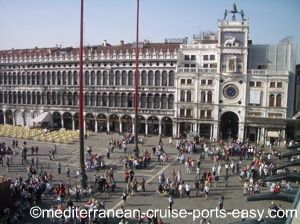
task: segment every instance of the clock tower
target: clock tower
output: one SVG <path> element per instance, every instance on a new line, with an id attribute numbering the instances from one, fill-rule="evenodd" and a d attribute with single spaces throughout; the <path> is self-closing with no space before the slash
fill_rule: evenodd
<path id="1" fill-rule="evenodd" d="M 244 137 L 246 95 L 247 81 L 247 70 L 248 48 L 248 20 L 245 19 L 243 10 L 238 11 L 235 2 L 231 10 L 225 10 L 224 17 L 218 24 L 218 67 L 217 69 L 220 76 L 219 91 L 219 111 L 218 115 L 219 121 L 219 138 L 225 139 L 232 138 L 236 138 L 243 139 Z"/>

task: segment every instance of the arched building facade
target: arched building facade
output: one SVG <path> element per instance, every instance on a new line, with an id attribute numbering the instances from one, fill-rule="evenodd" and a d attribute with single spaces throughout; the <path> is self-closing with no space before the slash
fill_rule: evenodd
<path id="1" fill-rule="evenodd" d="M 0 111 L 0 124 L 9 124 L 25 126 L 31 126 L 33 118 L 46 111 L 51 113 L 54 128 L 78 129 L 78 101 L 79 97 L 78 86 L 78 76 L 79 64 L 78 49 L 68 48 L 53 48 L 49 49 L 40 49 L 5 51 L 0 51 L 0 87 L 0 103 L 2 107 Z M 85 60 L 84 65 L 84 129 L 99 132 L 134 132 L 134 86 L 135 52 L 131 44 L 123 44 L 112 46 L 104 45 L 85 48 L 84 55 Z M 139 91 L 139 132 L 146 134 L 157 134 L 173 135 L 172 131 L 162 131 L 162 126 L 166 126 L 173 130 L 173 119 L 175 94 L 175 72 L 176 68 L 178 43 L 168 44 L 145 43 L 141 49 L 138 79 Z"/>

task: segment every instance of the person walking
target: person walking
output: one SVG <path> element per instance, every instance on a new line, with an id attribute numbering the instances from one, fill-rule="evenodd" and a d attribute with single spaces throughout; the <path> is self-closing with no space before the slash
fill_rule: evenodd
<path id="1" fill-rule="evenodd" d="M 68 164 L 66 167 L 66 170 L 67 178 L 70 178 L 70 169 Z"/>
<path id="2" fill-rule="evenodd" d="M 143 176 L 141 183 L 140 184 L 142 191 L 143 192 L 145 192 L 145 180 Z"/>
<path id="3" fill-rule="evenodd" d="M 54 154 L 57 154 L 57 147 L 55 143 L 54 146 Z"/>
<path id="4" fill-rule="evenodd" d="M 189 200 L 190 196 L 191 187 L 188 182 L 187 182 L 185 186 L 185 190 L 188 198 Z"/>
<path id="5" fill-rule="evenodd" d="M 225 175 L 224 177 L 225 183 L 225 187 L 229 186 L 228 185 L 229 175 Z"/>
<path id="6" fill-rule="evenodd" d="M 110 155 L 111 151 L 110 146 L 106 149 L 107 157 L 107 159 L 110 159 Z"/>
<path id="7" fill-rule="evenodd" d="M 128 195 L 125 190 L 122 195 L 122 198 L 123 206 L 124 208 L 127 198 Z"/>
<path id="8" fill-rule="evenodd" d="M 75 194 L 75 200 L 76 202 L 81 201 L 80 198 L 80 190 L 76 185 Z"/>
<path id="9" fill-rule="evenodd" d="M 229 171 L 229 165 L 226 161 L 225 166 L 225 176 L 227 176 Z"/>
<path id="10" fill-rule="evenodd" d="M 7 172 L 9 172 L 10 162 L 10 155 L 6 155 L 5 157 L 7 169 Z"/>
<path id="11" fill-rule="evenodd" d="M 206 200 L 208 199 L 209 187 L 208 185 L 205 185 L 204 190 L 204 192 Z"/>
<path id="12" fill-rule="evenodd" d="M 34 161 L 35 165 L 35 169 L 38 170 L 39 164 L 39 158 L 37 156 L 35 159 L 35 163 Z"/>
<path id="13" fill-rule="evenodd" d="M 112 182 L 114 180 L 113 169 L 114 168 L 110 168 L 108 172 L 110 182 Z"/>
<path id="14" fill-rule="evenodd" d="M 60 162 L 57 162 L 57 168 L 58 174 L 61 174 L 61 166 Z"/>
<path id="15" fill-rule="evenodd" d="M 178 187 L 179 195 L 181 199 L 183 195 L 183 185 L 181 182 Z"/>
<path id="16" fill-rule="evenodd" d="M 170 212 L 172 212 L 172 208 L 174 203 L 174 200 L 171 194 L 168 199 L 169 204 L 169 208 Z"/>
<path id="17" fill-rule="evenodd" d="M 196 192 L 195 196 L 197 196 L 200 189 L 200 183 L 198 179 L 196 179 L 195 182 L 195 186 Z"/>
<path id="18" fill-rule="evenodd" d="M 222 194 L 218 201 L 220 211 L 221 210 L 223 209 L 224 201 L 224 197 Z"/>

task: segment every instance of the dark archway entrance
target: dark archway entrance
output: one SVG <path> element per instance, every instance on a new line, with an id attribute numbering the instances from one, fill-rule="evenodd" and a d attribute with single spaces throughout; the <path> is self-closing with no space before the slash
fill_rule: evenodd
<path id="1" fill-rule="evenodd" d="M 96 131 L 100 132 L 104 132 L 107 131 L 107 119 L 105 114 L 98 114 L 97 117 L 97 126 L 98 130 Z"/>
<path id="2" fill-rule="evenodd" d="M 93 114 L 86 114 L 85 119 L 86 126 L 86 130 L 95 132 L 95 118 Z"/>
<path id="3" fill-rule="evenodd" d="M 4 124 L 4 114 L 2 110 L 0 112 L 0 124 Z"/>
<path id="4" fill-rule="evenodd" d="M 132 133 L 132 119 L 129 115 L 125 115 L 121 118 L 122 126 L 122 133 L 127 132 Z"/>
<path id="5" fill-rule="evenodd" d="M 143 116 L 139 116 L 138 126 L 139 128 L 138 127 L 139 134 L 145 134 L 146 128 L 146 121 L 144 117 Z"/>
<path id="6" fill-rule="evenodd" d="M 74 116 L 75 131 L 76 130 L 80 129 L 79 128 L 79 113 L 75 113 Z"/>
<path id="7" fill-rule="evenodd" d="M 53 125 L 54 129 L 58 129 L 62 128 L 61 118 L 61 114 L 59 112 L 55 112 L 52 114 L 53 120 Z"/>
<path id="8" fill-rule="evenodd" d="M 238 137 L 239 123 L 239 119 L 237 115 L 235 113 L 231 112 L 227 112 L 223 114 L 220 119 L 220 127 L 219 131 L 220 135 L 219 135 L 221 139 L 228 140 L 229 137 L 230 138 L 237 139 Z"/>
<path id="9" fill-rule="evenodd" d="M 64 128 L 67 130 L 72 130 L 72 115 L 70 113 L 66 112 L 65 112 L 62 117 L 63 117 Z"/>
<path id="10" fill-rule="evenodd" d="M 191 132 L 192 124 L 190 123 L 185 122 L 181 122 L 180 124 L 179 122 L 179 128 L 180 136 L 185 138 L 186 136 L 187 138 L 187 134 Z"/>
<path id="11" fill-rule="evenodd" d="M 173 132 L 173 122 L 171 118 L 167 117 L 163 117 L 162 120 L 162 132 L 164 136 L 172 136 Z"/>
<path id="12" fill-rule="evenodd" d="M 159 119 L 157 117 L 153 116 L 152 116 L 148 118 L 148 134 L 158 135 L 159 133 Z"/>
<path id="13" fill-rule="evenodd" d="M 6 120 L 6 124 L 13 125 L 13 115 L 11 110 L 7 110 L 5 113 Z"/>
<path id="14" fill-rule="evenodd" d="M 119 117 L 117 115 L 113 114 L 112 116 L 111 114 L 109 118 L 110 132 L 120 132 L 119 125 Z"/>

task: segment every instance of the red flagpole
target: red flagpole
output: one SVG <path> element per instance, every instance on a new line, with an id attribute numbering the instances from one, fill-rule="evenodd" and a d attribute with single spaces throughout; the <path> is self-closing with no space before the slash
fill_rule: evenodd
<path id="1" fill-rule="evenodd" d="M 139 72 L 138 74 L 139 58 L 139 0 L 137 0 L 136 25 L 136 54 L 135 79 L 135 85 L 134 103 L 135 121 L 134 125 L 135 129 L 135 134 L 134 132 L 135 138 L 135 146 L 134 153 L 135 151 L 135 156 L 137 156 L 139 155 L 138 142 L 138 78 Z"/>
<path id="2" fill-rule="evenodd" d="M 84 121 L 83 114 L 83 16 L 84 0 L 81 0 L 80 22 L 80 50 L 79 55 L 80 59 L 79 64 L 79 92 L 79 121 L 80 141 L 80 160 L 81 176 L 81 185 L 84 190 L 87 186 L 87 177 L 85 171 L 84 150 L 84 126 L 83 119 Z"/>

